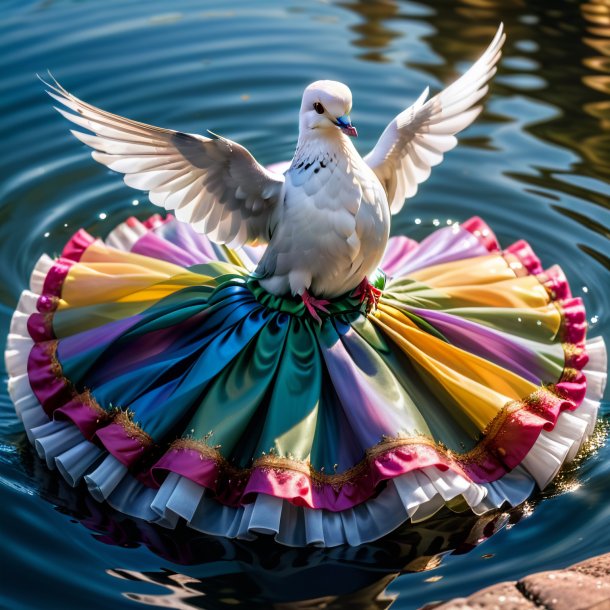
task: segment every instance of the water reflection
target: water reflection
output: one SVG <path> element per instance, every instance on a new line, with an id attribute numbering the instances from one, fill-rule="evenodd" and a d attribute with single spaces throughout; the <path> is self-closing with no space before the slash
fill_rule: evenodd
<path id="1" fill-rule="evenodd" d="M 350 27 L 350 30 L 356 33 L 358 37 L 352 40 L 352 44 L 360 48 L 366 49 L 366 51 L 358 55 L 359 59 L 376 62 L 385 62 L 390 61 L 385 52 L 387 48 L 394 39 L 401 37 L 401 33 L 388 27 L 385 22 L 399 18 L 399 9 L 397 3 L 391 0 L 382 0 L 375 2 L 340 2 L 339 6 L 351 11 L 361 18 L 360 22 Z"/>
<path id="2" fill-rule="evenodd" d="M 607 98 L 610 93 L 610 5 L 604 0 L 593 0 L 581 5 L 582 14 L 586 21 L 586 33 L 583 37 L 584 44 L 600 55 L 588 56 L 583 59 L 583 64 L 593 73 L 583 76 L 583 83 L 595 91 L 603 94 L 603 98 L 598 101 L 583 103 L 583 110 L 599 122 L 600 133 L 588 136 L 585 143 L 589 158 L 597 166 L 610 167 L 610 102 Z"/>
<path id="3" fill-rule="evenodd" d="M 232 607 L 252 609 L 297 610 L 316 609 L 336 610 L 348 608 L 355 610 L 383 610 L 390 607 L 398 596 L 386 593 L 385 589 L 395 579 L 394 575 L 385 576 L 356 592 L 343 595 L 326 595 L 321 597 L 283 601 L 273 601 L 265 597 L 261 598 L 259 585 L 233 577 L 234 582 L 224 582 L 217 578 L 210 580 L 191 577 L 169 571 L 154 573 L 146 573 L 122 570 L 110 570 L 109 574 L 118 578 L 152 584 L 161 586 L 169 592 L 159 595 L 124 593 L 125 597 L 133 601 L 150 606 L 188 610 L 199 608 L 209 610 Z M 325 573 L 315 576 L 315 579 L 333 577 Z M 220 590 L 209 585 L 220 585 Z"/>
<path id="4" fill-rule="evenodd" d="M 141 521 L 127 518 L 104 504 L 99 504 L 83 489 L 73 489 L 40 461 L 26 440 L 20 446 L 21 462 L 33 487 L 59 510 L 93 532 L 92 537 L 99 543 L 124 548 L 144 547 L 173 566 L 143 571 L 118 567 L 107 570 L 109 576 L 139 584 L 125 587 L 124 597 L 144 605 L 181 609 L 203 608 L 207 610 L 232 607 L 285 609 L 290 608 L 314 608 L 364 610 L 389 608 L 396 596 L 387 592 L 387 587 L 401 574 L 430 571 L 439 567 L 448 555 L 462 555 L 468 553 L 506 526 L 511 526 L 530 510 L 529 505 L 507 512 L 498 511 L 480 517 L 470 514 L 456 514 L 446 511 L 422 524 L 410 525 L 379 541 L 358 547 L 340 547 L 329 549 L 283 547 L 266 538 L 253 542 L 233 541 L 197 533 L 182 524 L 175 530 L 169 530 Z M 142 584 L 155 584 L 163 589 L 142 592 Z"/>
<path id="5" fill-rule="evenodd" d="M 542 140 L 569 147 L 587 159 L 594 157 L 582 137 L 583 133 L 597 132 L 598 125 L 580 121 L 576 124 L 574 118 L 591 99 L 591 93 L 582 87 L 582 70 L 580 66 L 588 49 L 583 45 L 572 43 L 585 32 L 575 30 L 581 22 L 579 6 L 575 3 L 540 4 L 484 0 L 463 0 L 458 3 L 443 3 L 437 6 L 439 14 L 435 20 L 436 31 L 427 40 L 437 53 L 444 57 L 473 57 L 499 21 L 505 21 L 508 38 L 500 72 L 502 76 L 493 85 L 494 93 L 503 96 L 513 95 L 517 91 L 527 91 L 528 97 L 540 100 L 557 109 L 552 119 L 528 126 L 528 131 Z M 452 76 L 448 71 L 450 63 L 445 62 L 434 70 L 444 83 Z M 607 166 L 599 169 L 598 177 L 608 178 Z M 455 35 L 456 22 L 460 22 L 459 37 Z M 577 169 L 589 173 L 585 163 Z M 571 37 L 572 44 L 564 43 L 567 36 Z M 536 78 L 537 86 L 531 86 L 532 78 Z"/>
<path id="6" fill-rule="evenodd" d="M 173 608 L 225 608 L 232 605 L 250 608 L 347 608 L 351 609 L 388 608 L 396 597 L 385 590 L 400 574 L 434 570 L 448 553 L 467 553 L 501 528 L 511 518 L 507 513 L 481 517 L 447 516 L 433 520 L 421 526 L 411 526 L 377 543 L 356 548 L 320 549 L 290 549 L 265 541 L 254 544 L 228 541 L 182 531 L 177 535 L 165 536 L 160 531 L 153 537 L 149 533 L 143 538 L 151 550 L 165 556 L 178 552 L 180 560 L 195 563 L 186 570 L 165 569 L 145 572 L 119 569 L 109 570 L 109 574 L 118 578 L 159 585 L 165 590 L 158 594 L 128 592 L 124 594 L 128 599 L 149 605 Z M 144 530 L 152 530 L 151 526 L 144 526 Z"/>

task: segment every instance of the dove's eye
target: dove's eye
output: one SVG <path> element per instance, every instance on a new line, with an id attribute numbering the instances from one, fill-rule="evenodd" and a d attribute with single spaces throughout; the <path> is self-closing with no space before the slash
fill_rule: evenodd
<path id="1" fill-rule="evenodd" d="M 323 114 L 324 112 L 324 108 L 322 104 L 318 102 L 313 103 L 313 107 L 318 114 Z"/>

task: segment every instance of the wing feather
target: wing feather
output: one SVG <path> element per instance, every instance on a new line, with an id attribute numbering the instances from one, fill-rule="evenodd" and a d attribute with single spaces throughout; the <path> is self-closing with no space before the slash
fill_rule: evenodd
<path id="1" fill-rule="evenodd" d="M 237 247 L 247 242 L 265 242 L 269 240 L 269 222 L 274 210 L 284 202 L 284 177 L 266 169 L 257 162 L 248 150 L 235 142 L 219 136 L 207 137 L 165 129 L 137 122 L 102 110 L 75 97 L 53 79 L 52 85 L 44 81 L 49 95 L 64 107 L 55 107 L 61 115 L 89 133 L 76 130 L 71 131 L 76 138 L 93 149 L 92 158 L 113 170 L 124 174 L 124 181 L 131 187 L 149 192 L 149 198 L 153 204 L 175 211 L 178 219 L 191 224 L 197 231 L 208 234 L 211 240 Z"/>
<path id="2" fill-rule="evenodd" d="M 382 134 L 373 150 L 364 159 L 378 177 L 386 192 L 392 213 L 397 213 L 402 207 L 406 198 L 412 197 L 417 191 L 418 185 L 429 177 L 432 167 L 442 162 L 444 153 L 455 147 L 457 143 L 456 134 L 470 125 L 481 112 L 482 107 L 476 105 L 488 91 L 488 82 L 496 72 L 496 65 L 500 58 L 505 35 L 501 24 L 487 49 L 468 71 L 441 92 L 427 101 L 428 89 L 408 108 L 395 117 Z"/>

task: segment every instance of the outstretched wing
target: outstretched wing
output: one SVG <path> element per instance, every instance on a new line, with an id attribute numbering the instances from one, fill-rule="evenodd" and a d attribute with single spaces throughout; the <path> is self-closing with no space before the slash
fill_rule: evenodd
<path id="1" fill-rule="evenodd" d="M 211 138 L 156 127 L 141 123 L 104 111 L 78 99 L 67 91 L 56 80 L 52 85 L 43 81 L 49 89 L 46 93 L 73 112 L 55 107 L 64 117 L 96 135 L 73 131 L 73 135 L 93 149 L 92 158 L 113 170 L 125 174 L 124 180 L 129 186 L 148 192 L 152 203 L 173 211 L 177 218 L 192 225 L 197 232 L 206 234 L 212 241 L 229 244 L 233 247 L 256 241 L 265 242 L 269 240 L 269 221 L 273 211 L 283 202 L 284 176 L 267 170 L 256 161 L 246 148 L 230 140 L 215 135 Z"/>
<path id="2" fill-rule="evenodd" d="M 386 192 L 392 213 L 397 213 L 402 207 L 406 198 L 413 197 L 419 185 L 429 177 L 432 167 L 442 162 L 444 153 L 455 147 L 457 143 L 456 134 L 471 124 L 483 108 L 475 105 L 488 91 L 487 83 L 494 76 L 505 38 L 501 23 L 494 38 L 483 54 L 466 73 L 444 90 L 427 101 L 428 89 L 426 89 L 415 103 L 393 119 L 383 132 L 375 147 L 364 159 L 378 177 Z"/>

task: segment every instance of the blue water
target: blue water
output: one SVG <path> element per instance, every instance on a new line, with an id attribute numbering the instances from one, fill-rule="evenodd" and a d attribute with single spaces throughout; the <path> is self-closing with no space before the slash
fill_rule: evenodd
<path id="1" fill-rule="evenodd" d="M 35 261 L 44 252 L 57 253 L 71 233 L 81 226 L 100 236 L 130 215 L 150 216 L 154 206 L 89 157 L 53 109 L 34 73 L 50 69 L 69 90 L 99 106 L 136 119 L 189 132 L 215 131 L 246 145 L 263 164 L 290 158 L 296 141 L 298 108 L 304 85 L 328 77 L 348 83 L 354 94 L 353 122 L 358 126 L 361 153 L 371 148 L 388 121 L 430 84 L 435 90 L 462 72 L 487 44 L 501 19 L 508 33 L 505 56 L 482 115 L 394 221 L 393 232 L 421 238 L 437 226 L 478 214 L 490 223 L 503 243 L 527 238 L 547 266 L 558 262 L 587 306 L 591 336 L 610 334 L 610 7 L 601 0 L 542 2 L 485 0 L 396 2 L 316 1 L 257 2 L 4 0 L 0 20 L 0 137 L 2 176 L 0 184 L 0 329 L 6 334 L 12 310 Z M 290 608 L 294 607 L 359 608 L 369 607 L 415 609 L 428 602 L 465 595 L 494 582 L 519 578 L 528 572 L 559 567 L 610 550 L 610 453 L 600 429 L 587 458 L 570 469 L 551 490 L 517 511 L 480 520 L 468 517 L 441 519 L 403 531 L 398 537 L 360 549 L 292 550 L 270 545 L 237 544 L 182 532 L 168 532 L 126 519 L 91 500 L 83 491 L 67 488 L 31 451 L 4 390 L 0 396 L 0 516 L 1 539 L 0 608 L 116 609 L 152 606 L 179 608 Z"/>

